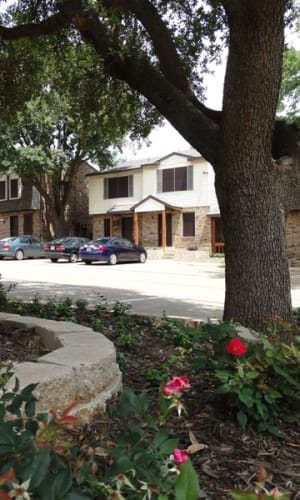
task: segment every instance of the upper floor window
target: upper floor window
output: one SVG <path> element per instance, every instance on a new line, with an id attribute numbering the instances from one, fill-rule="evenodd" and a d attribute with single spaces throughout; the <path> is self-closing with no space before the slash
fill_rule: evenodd
<path id="1" fill-rule="evenodd" d="M 17 178 L 9 178 L 9 198 L 11 199 L 15 199 L 19 198 L 19 179 Z"/>
<path id="2" fill-rule="evenodd" d="M 104 199 L 120 198 L 133 196 L 133 176 L 132 175 L 128 176 L 117 177 L 107 178 L 104 179 Z"/>
<path id="3" fill-rule="evenodd" d="M 0 180 L 0 200 L 6 200 L 7 198 L 7 180 L 6 175 L 4 179 L 3 176 Z"/>
<path id="4" fill-rule="evenodd" d="M 193 189 L 193 165 L 188 165 L 190 166 L 162 169 L 157 171 L 157 192 L 163 192 L 184 191 Z"/>
<path id="5" fill-rule="evenodd" d="M 5 175 L 0 177 L 0 201 L 3 201 L 9 199 L 17 199 L 21 197 L 21 179 L 18 177 L 14 175 L 10 176 L 11 175 Z"/>

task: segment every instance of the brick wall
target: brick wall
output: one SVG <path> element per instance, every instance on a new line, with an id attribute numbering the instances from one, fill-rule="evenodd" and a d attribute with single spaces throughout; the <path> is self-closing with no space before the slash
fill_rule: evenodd
<path id="1" fill-rule="evenodd" d="M 19 235 L 24 234 L 24 215 L 32 214 L 33 219 L 32 221 L 33 225 L 33 229 L 32 234 L 34 236 L 39 240 L 46 241 L 44 233 L 43 234 L 41 219 L 39 210 L 34 211 L 13 211 L 5 213 L 1 213 L 0 220 L 5 220 L 5 222 L 0 224 L 0 239 L 10 236 L 10 216 L 18 216 L 18 231 Z"/>
<path id="2" fill-rule="evenodd" d="M 292 258 L 296 257 L 300 258 L 300 210 L 296 210 L 289 213 L 287 218 L 286 231 L 287 245 L 288 257 Z"/>

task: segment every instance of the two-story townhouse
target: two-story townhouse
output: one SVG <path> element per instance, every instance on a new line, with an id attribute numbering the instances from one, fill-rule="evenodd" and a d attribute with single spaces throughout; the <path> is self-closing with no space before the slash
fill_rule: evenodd
<path id="1" fill-rule="evenodd" d="M 224 243 L 221 219 L 214 186 L 214 173 L 210 164 L 194 149 L 185 151 L 169 153 L 169 155 L 145 160 L 134 160 L 120 164 L 116 167 L 88 174 L 89 204 L 89 212 L 92 217 L 93 237 L 116 235 L 126 237 L 149 248 L 160 248 L 172 247 L 176 249 L 203 250 L 209 253 L 223 253 Z M 287 247 L 289 257 L 300 257 L 300 206 L 287 215 Z"/>
<path id="2" fill-rule="evenodd" d="M 89 174 L 89 212 L 92 217 L 93 229 L 93 237 L 114 235 L 126 237 L 147 247 L 170 247 L 186 249 L 204 249 L 209 252 L 211 245 L 211 233 L 212 221 L 219 219 L 213 181 L 213 175 L 211 165 L 195 150 L 191 149 L 184 152 L 175 152 L 163 157 L 158 157 L 145 160 L 136 160 L 124 163 L 116 167 Z"/>
<path id="3" fill-rule="evenodd" d="M 22 178 L 13 172 L 0 175 L 0 239 L 9 236 L 15 236 L 24 234 L 33 235 L 42 241 L 46 241 L 53 238 L 51 231 L 51 216 L 49 208 L 44 198 L 30 180 Z M 72 187 L 68 201 L 65 208 L 65 235 L 92 236 L 92 232 L 91 219 L 88 212 L 88 191 L 86 174 L 95 170 L 89 164 L 83 163 L 81 167 L 72 180 Z"/>

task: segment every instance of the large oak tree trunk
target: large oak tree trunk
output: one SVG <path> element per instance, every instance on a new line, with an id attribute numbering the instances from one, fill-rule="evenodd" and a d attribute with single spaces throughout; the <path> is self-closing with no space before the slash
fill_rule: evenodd
<path id="1" fill-rule="evenodd" d="M 224 310 L 224 319 L 232 319 L 252 328 L 261 328 L 265 318 L 276 315 L 286 320 L 291 320 L 290 283 L 286 246 L 284 211 L 280 201 L 278 186 L 278 172 L 275 164 L 271 159 L 271 144 L 281 71 L 281 59 L 283 39 L 283 11 L 285 2 L 269 0 L 248 2 L 245 8 L 235 9 L 235 3 L 229 0 L 227 11 L 231 32 L 228 63 L 225 81 L 223 109 L 219 140 L 218 158 L 215 165 L 216 177 L 216 189 L 224 225 L 226 273 L 226 290 Z"/>

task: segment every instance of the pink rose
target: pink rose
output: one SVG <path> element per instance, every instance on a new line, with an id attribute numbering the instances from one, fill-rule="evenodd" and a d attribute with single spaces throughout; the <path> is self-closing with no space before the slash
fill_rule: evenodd
<path id="1" fill-rule="evenodd" d="M 237 356 L 245 354 L 247 351 L 247 347 L 241 340 L 237 339 L 232 339 L 228 345 L 227 344 L 226 351 L 229 353 Z"/>
<path id="2" fill-rule="evenodd" d="M 188 459 L 188 454 L 187 450 L 183 450 L 175 449 L 173 452 L 174 461 L 179 464 L 181 464 L 185 463 Z"/>
<path id="3" fill-rule="evenodd" d="M 175 376 L 163 387 L 162 392 L 165 396 L 170 397 L 178 396 L 183 390 L 187 390 L 190 389 L 190 384 L 188 378 L 183 376 L 181 377 L 177 377 Z"/>

